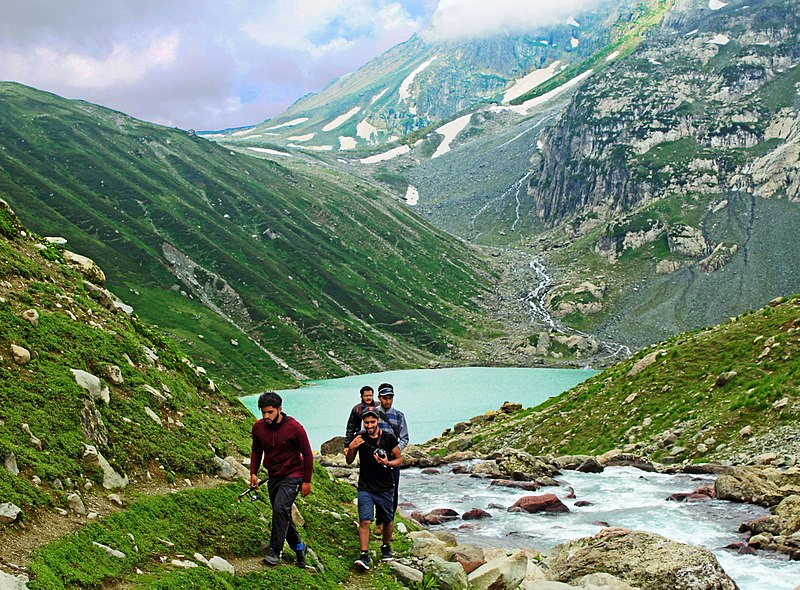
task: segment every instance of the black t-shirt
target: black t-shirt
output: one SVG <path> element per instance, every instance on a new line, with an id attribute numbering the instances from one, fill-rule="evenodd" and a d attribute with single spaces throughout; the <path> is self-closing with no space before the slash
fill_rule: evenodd
<path id="1" fill-rule="evenodd" d="M 377 463 L 374 456 L 375 450 L 379 448 L 384 449 L 390 461 L 394 458 L 392 451 L 398 444 L 398 440 L 393 434 L 379 430 L 379 435 L 377 439 L 370 439 L 365 432 L 361 434 L 365 442 L 357 448 L 360 463 L 358 489 L 364 491 L 383 491 L 393 489 L 394 483 L 392 468 Z"/>

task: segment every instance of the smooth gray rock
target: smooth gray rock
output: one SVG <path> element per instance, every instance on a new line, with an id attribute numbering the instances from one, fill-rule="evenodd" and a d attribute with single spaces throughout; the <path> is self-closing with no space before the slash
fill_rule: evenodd
<path id="1" fill-rule="evenodd" d="M 469 587 L 467 576 L 462 566 L 458 563 L 448 562 L 437 556 L 430 556 L 424 560 L 423 565 L 424 574 L 432 577 L 438 582 L 438 587 L 442 590 L 461 590 Z"/>
<path id="2" fill-rule="evenodd" d="M 415 583 L 421 583 L 423 580 L 423 574 L 420 570 L 407 566 L 396 561 L 391 561 L 388 565 L 397 575 L 401 580 L 408 583 L 412 582 Z"/>
<path id="3" fill-rule="evenodd" d="M 16 575 L 8 574 L 0 570 L 0 587 L 4 590 L 28 590 L 27 584 L 29 580 L 28 576 L 24 575 Z"/>
<path id="4" fill-rule="evenodd" d="M 22 509 L 15 505 L 15 504 L 7 502 L 0 504 L 0 523 L 5 524 L 9 524 L 15 522 L 22 513 Z"/>
<path id="5" fill-rule="evenodd" d="M 208 560 L 208 565 L 212 570 L 230 573 L 231 575 L 235 575 L 235 567 L 226 560 L 218 556 L 214 556 Z"/>
<path id="6" fill-rule="evenodd" d="M 103 386 L 99 378 L 91 373 L 78 369 L 70 369 L 78 385 L 87 391 L 93 400 L 97 401 L 101 401 L 107 405 L 110 401 L 110 392 L 108 388 Z"/>
<path id="7" fill-rule="evenodd" d="M 16 476 L 20 474 L 18 467 L 15 454 L 11 452 L 4 458 L 4 462 L 6 470 L 13 476 Z"/>
<path id="8" fill-rule="evenodd" d="M 119 559 L 125 559 L 126 555 L 122 552 L 112 548 L 106 545 L 93 541 L 93 545 L 101 549 L 107 553 L 112 556 Z"/>

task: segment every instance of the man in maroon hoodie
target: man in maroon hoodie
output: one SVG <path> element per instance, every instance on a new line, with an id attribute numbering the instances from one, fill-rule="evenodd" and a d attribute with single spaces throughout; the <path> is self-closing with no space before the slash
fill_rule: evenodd
<path id="1" fill-rule="evenodd" d="M 259 396 L 258 405 L 263 417 L 255 422 L 252 429 L 252 441 L 250 471 L 250 487 L 257 487 L 259 483 L 258 472 L 262 462 L 268 473 L 267 488 L 273 512 L 269 551 L 263 562 L 269 566 L 278 565 L 285 540 L 295 550 L 298 567 L 306 567 L 306 546 L 301 540 L 290 512 L 298 492 L 304 497 L 310 493 L 313 467 L 313 455 L 307 435 L 302 425 L 294 419 L 282 412 L 282 399 L 276 392 L 265 392 Z"/>

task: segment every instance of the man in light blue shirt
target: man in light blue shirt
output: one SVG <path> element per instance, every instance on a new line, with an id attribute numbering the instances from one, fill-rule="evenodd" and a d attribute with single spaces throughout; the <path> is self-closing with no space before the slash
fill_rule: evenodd
<path id="1" fill-rule="evenodd" d="M 392 434 L 397 438 L 399 447 L 401 452 L 405 449 L 409 442 L 409 435 L 408 428 L 405 416 L 400 410 L 393 408 L 394 394 L 394 389 L 392 385 L 388 383 L 382 383 L 378 389 L 378 396 L 380 405 L 377 409 L 381 417 L 379 425 L 383 430 Z M 393 514 L 396 512 L 398 504 L 398 494 L 400 474 L 400 467 L 393 467 L 394 485 L 393 510 Z M 376 520 L 375 529 L 375 535 L 382 534 L 382 523 Z"/>

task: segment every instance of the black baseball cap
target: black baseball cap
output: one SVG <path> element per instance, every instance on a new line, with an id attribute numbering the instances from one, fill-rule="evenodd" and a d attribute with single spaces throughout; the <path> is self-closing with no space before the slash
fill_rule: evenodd
<path id="1" fill-rule="evenodd" d="M 377 411 L 370 409 L 362 413 L 361 417 L 362 421 L 367 417 L 371 416 L 380 419 L 380 416 Z"/>

